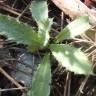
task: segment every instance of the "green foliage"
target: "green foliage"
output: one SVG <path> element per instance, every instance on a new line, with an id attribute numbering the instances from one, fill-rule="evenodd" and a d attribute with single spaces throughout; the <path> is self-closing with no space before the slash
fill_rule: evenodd
<path id="1" fill-rule="evenodd" d="M 32 15 L 36 21 L 37 23 L 41 23 L 46 21 L 48 18 L 48 6 L 46 1 L 44 0 L 34 0 L 31 5 L 31 8 L 30 8 Z M 39 25 L 38 24 L 38 26 L 39 26 Z"/>
<path id="2" fill-rule="evenodd" d="M 91 64 L 88 59 L 89 58 L 85 58 L 87 57 L 81 52 L 81 50 L 70 45 L 66 44 L 65 45 L 63 44 L 51 44 L 50 47 L 51 50 L 53 55 L 60 64 L 64 67 L 66 67 L 66 69 L 74 72 L 80 74 L 92 74 Z"/>
<path id="3" fill-rule="evenodd" d="M 33 29 L 32 27 L 28 25 L 16 20 L 15 18 L 9 17 L 2 15 L 0 15 L 0 34 L 3 35 L 7 36 L 9 40 L 12 40 L 18 42 L 16 43 L 20 43 L 28 45 L 28 47 L 31 46 L 31 49 L 29 49 L 33 51 L 35 48 L 38 48 L 42 45 L 43 41 L 44 40 L 40 37 L 38 35 Z"/>
<path id="4" fill-rule="evenodd" d="M 90 28 L 91 26 L 89 23 L 88 17 L 84 16 L 85 17 L 81 17 L 67 25 L 56 37 L 57 38 L 53 38 L 53 41 L 55 41 L 55 44 L 51 44 L 48 42 L 50 38 L 50 34 L 49 34 L 53 20 L 49 18 L 48 17 L 48 8 L 47 1 L 45 0 L 36 0 L 34 1 L 33 1 L 30 7 L 32 14 L 33 18 L 35 19 L 38 26 L 38 31 L 32 30 L 34 29 L 30 26 L 20 22 L 15 19 L 11 17 L 3 16 L 5 15 L 0 15 L 0 33 L 1 35 L 5 35 L 10 40 L 12 40 L 18 43 L 22 43 L 27 45 L 29 51 L 33 52 L 40 49 L 48 50 L 49 47 L 49 52 L 50 53 L 46 53 L 47 51 L 44 53 L 47 54 L 53 53 L 52 54 L 60 64 L 68 70 L 76 73 L 77 74 L 84 74 L 86 75 L 93 74 L 92 71 L 92 67 L 88 59 L 81 50 L 74 47 L 75 46 L 60 44 L 56 44 L 61 42 L 65 39 L 68 39 L 73 38 L 78 35 Z M 50 55 L 45 55 L 42 61 L 33 77 L 32 83 L 32 87 L 29 92 L 29 96 L 49 96 L 50 92 L 50 88 L 49 84 L 51 83 L 51 74 L 50 59 Z M 47 45 L 49 46 L 46 46 Z"/>
<path id="5" fill-rule="evenodd" d="M 73 38 L 78 35 L 79 35 L 84 32 L 90 28 L 91 28 L 91 26 L 88 21 L 89 21 L 89 18 L 86 16 L 82 16 L 84 17 L 80 17 L 69 24 L 67 25 L 69 26 L 67 26 L 58 34 L 56 38 L 56 42 L 60 42 L 65 39 Z"/>
<path id="6" fill-rule="evenodd" d="M 53 22 L 52 23 L 53 20 L 48 18 L 48 6 L 46 0 L 39 0 L 41 1 L 36 0 L 32 2 L 30 10 L 31 10 L 32 14 L 32 15 L 36 21 L 38 26 L 38 34 L 43 37 L 43 42 L 44 40 L 43 45 L 44 46 L 46 46 L 48 43 L 50 37 L 49 32 L 51 28 L 51 26 Z"/>
<path id="7" fill-rule="evenodd" d="M 49 55 L 47 55 L 49 54 L 45 55 L 41 62 L 41 64 L 39 64 L 39 66 L 33 78 L 32 83 L 32 91 L 29 91 L 29 96 L 49 96 L 50 92 L 51 77 L 51 69 Z"/>

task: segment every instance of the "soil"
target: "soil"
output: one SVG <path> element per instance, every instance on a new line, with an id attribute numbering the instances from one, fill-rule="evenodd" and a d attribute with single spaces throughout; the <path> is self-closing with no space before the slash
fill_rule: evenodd
<path id="1" fill-rule="evenodd" d="M 52 83 L 50 84 L 51 88 L 51 91 L 50 96 L 96 96 L 96 76 L 91 76 L 77 75 L 71 72 L 65 70 L 65 69 L 58 65 L 58 63 L 53 61 L 52 68 L 51 66 L 52 74 Z M 0 45 L 4 47 L 2 48 L 4 49 L 0 50 L 0 60 L 3 60 L 0 63 L 3 63 L 2 67 L 5 71 L 7 73 L 10 75 L 12 75 L 11 73 L 14 71 L 13 68 L 16 69 L 16 65 L 13 64 L 17 64 L 18 59 L 18 55 L 19 56 L 21 52 L 22 54 L 27 52 L 26 47 L 25 45 L 21 44 L 19 44 L 19 45 L 14 42 L 10 41 L 7 41 L 6 37 L 1 36 L 0 39 L 3 42 L 0 42 Z M 20 15 L 20 21 L 24 22 L 32 26 L 37 27 L 36 23 L 32 17 L 31 16 L 30 11 L 28 8 L 22 15 L 22 13 L 25 9 L 30 3 L 33 0 L 0 0 L 0 13 L 2 14 L 9 15 L 13 17 L 18 18 Z M 65 14 L 58 8 L 49 0 L 48 0 L 49 16 L 49 17 L 54 18 L 54 23 L 52 26 L 51 34 L 52 36 L 56 36 L 60 30 L 66 26 L 71 20 L 72 19 Z M 0 76 L 0 87 L 1 89 L 5 89 L 16 88 L 16 86 L 11 82 L 1 73 Z M 0 90 L 0 96 L 27 96 L 25 91 L 17 90 L 13 90 L 7 91 L 9 90 L 6 90 L 2 92 Z M 23 86 L 25 86 L 21 81 L 17 81 Z M 35 56 L 36 58 L 39 57 L 38 54 L 34 54 L 37 56 Z M 9 58 L 9 61 L 7 61 L 6 62 L 6 58 Z M 86 1 L 85 4 L 88 3 L 87 0 L 84 0 Z M 94 73 L 95 71 L 96 70 L 94 66 Z M 76 46 L 79 46 L 79 44 L 76 44 Z M 13 57 L 16 60 L 12 60 Z M 85 1 L 83 0 L 81 1 L 83 2 Z M 70 42 L 72 41 L 68 41 L 66 42 Z M 95 56 L 95 52 L 93 55 Z M 7 66 L 5 63 L 7 62 Z M 30 54 L 32 55 L 31 52 Z M 20 71 L 19 69 L 18 71 Z"/>

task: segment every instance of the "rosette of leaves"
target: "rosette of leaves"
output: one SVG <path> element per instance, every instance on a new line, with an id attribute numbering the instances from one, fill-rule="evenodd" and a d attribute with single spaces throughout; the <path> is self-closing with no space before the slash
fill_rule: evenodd
<path id="1" fill-rule="evenodd" d="M 36 22 L 38 27 L 38 31 L 35 30 L 30 26 L 19 21 L 14 18 L 6 16 L 1 14 L 0 17 L 0 34 L 5 36 L 10 40 L 12 40 L 18 43 L 21 43 L 27 45 L 28 51 L 33 52 L 40 49 L 44 50 L 48 49 L 50 50 L 48 54 L 48 51 L 45 52 L 45 55 L 38 67 L 36 72 L 34 74 L 32 82 L 32 87 L 30 91 L 28 93 L 29 96 L 49 96 L 50 92 L 51 75 L 51 71 L 50 56 L 52 54 L 58 62 L 60 64 L 68 70 L 73 72 L 77 74 L 82 74 L 86 75 L 93 74 L 92 72 L 92 68 L 91 63 L 85 55 L 81 50 L 71 45 L 59 43 L 66 39 L 74 38 L 76 36 L 89 29 L 92 26 L 89 24 L 89 20 L 88 17 L 84 16 L 85 17 L 80 17 L 75 20 L 69 24 L 54 38 L 53 39 L 54 43 L 53 44 L 49 42 L 50 36 L 49 31 L 50 33 L 51 26 L 53 23 L 53 22 L 52 18 L 49 18 L 48 15 L 48 8 L 47 1 L 45 0 L 34 0 L 31 5 L 30 8 L 32 15 Z"/>

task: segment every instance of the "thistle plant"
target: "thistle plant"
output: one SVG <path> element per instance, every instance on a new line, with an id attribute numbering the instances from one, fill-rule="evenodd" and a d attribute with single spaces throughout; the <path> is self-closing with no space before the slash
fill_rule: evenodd
<path id="1" fill-rule="evenodd" d="M 0 35 L 2 35 L 6 36 L 8 40 L 11 40 L 17 42 L 17 44 L 21 43 L 27 45 L 27 50 L 30 52 L 35 53 L 36 51 L 43 50 L 51 50 L 49 51 L 45 51 L 45 52 L 40 64 L 38 66 L 37 70 L 34 74 L 32 81 L 32 88 L 29 90 L 28 95 L 31 96 L 49 96 L 50 92 L 51 76 L 51 64 L 50 59 L 52 55 L 55 59 L 61 66 L 67 68 L 65 69 L 73 72 L 76 74 L 81 74 L 88 75 L 93 74 L 92 70 L 92 66 L 91 63 L 85 55 L 80 49 L 81 48 L 77 48 L 72 45 L 68 44 L 63 44 L 62 41 L 66 39 L 70 39 L 75 38 L 75 36 L 79 35 L 83 32 L 84 32 L 90 28 L 91 28 L 91 25 L 89 24 L 89 20 L 87 16 L 80 17 L 75 20 L 67 25 L 56 37 L 52 38 L 54 42 L 49 42 L 50 38 L 51 38 L 50 33 L 51 27 L 53 23 L 53 19 L 48 17 L 48 8 L 47 1 L 45 0 L 34 0 L 30 6 L 30 10 L 32 14 L 32 16 L 35 20 L 37 24 L 38 27 L 37 30 L 33 30 L 35 29 L 29 25 L 19 21 L 16 19 L 12 17 L 7 16 L 0 14 Z"/>

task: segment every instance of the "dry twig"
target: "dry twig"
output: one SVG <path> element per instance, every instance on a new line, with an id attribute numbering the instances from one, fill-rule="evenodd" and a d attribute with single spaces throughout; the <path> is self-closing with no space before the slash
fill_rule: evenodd
<path id="1" fill-rule="evenodd" d="M 22 86 L 14 79 L 6 72 L 0 67 L 0 72 L 9 80 L 19 88 L 22 88 Z"/>

